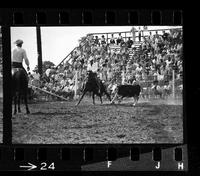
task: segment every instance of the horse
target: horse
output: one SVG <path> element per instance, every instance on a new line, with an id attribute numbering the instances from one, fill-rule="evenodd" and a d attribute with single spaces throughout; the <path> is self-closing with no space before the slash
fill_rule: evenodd
<path id="1" fill-rule="evenodd" d="M 17 112 L 17 102 L 18 104 L 18 113 L 22 112 L 21 111 L 20 106 L 20 102 L 21 96 L 23 96 L 26 109 L 26 113 L 29 114 L 30 114 L 30 112 L 28 106 L 27 100 L 28 86 L 28 78 L 24 69 L 22 68 L 12 68 L 12 99 L 14 99 L 14 116 Z"/>
<path id="2" fill-rule="evenodd" d="M 111 98 L 107 91 L 105 86 L 101 80 L 97 80 L 98 79 L 96 73 L 91 72 L 93 71 L 88 71 L 87 73 L 87 77 L 84 84 L 83 85 L 83 92 L 81 97 L 76 105 L 76 106 L 80 104 L 81 101 L 86 93 L 86 92 L 90 92 L 92 93 L 93 103 L 94 105 L 95 103 L 95 95 L 99 96 L 100 98 L 101 104 L 103 103 L 102 100 L 102 96 L 105 92 L 105 94 L 111 102 Z M 100 86 L 97 85 L 100 84 Z M 99 81 L 99 83 L 97 82 Z M 100 87 L 100 91 L 99 89 Z"/>

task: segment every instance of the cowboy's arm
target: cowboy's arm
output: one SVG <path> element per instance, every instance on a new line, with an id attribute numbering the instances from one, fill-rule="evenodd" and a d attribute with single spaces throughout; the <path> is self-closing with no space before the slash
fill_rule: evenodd
<path id="1" fill-rule="evenodd" d="M 29 65 L 30 65 L 29 61 L 27 57 L 26 51 L 24 49 L 23 56 L 23 57 L 27 66 L 27 70 L 29 71 L 30 70 Z"/>

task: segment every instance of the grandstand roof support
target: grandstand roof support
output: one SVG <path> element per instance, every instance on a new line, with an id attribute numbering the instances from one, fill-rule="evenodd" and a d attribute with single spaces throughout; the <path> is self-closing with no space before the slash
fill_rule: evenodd
<path id="1" fill-rule="evenodd" d="M 42 52 L 41 37 L 41 33 L 40 26 L 36 26 L 36 30 L 37 40 L 37 45 L 38 59 L 38 71 L 40 75 L 40 77 L 41 77 L 43 73 L 42 68 Z"/>

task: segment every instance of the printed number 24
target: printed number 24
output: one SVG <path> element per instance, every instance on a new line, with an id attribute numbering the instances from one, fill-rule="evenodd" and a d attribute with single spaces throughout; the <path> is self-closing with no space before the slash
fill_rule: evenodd
<path id="1" fill-rule="evenodd" d="M 45 170 L 50 169 L 54 170 L 55 169 L 54 162 L 49 165 L 47 169 L 47 163 L 44 162 L 40 164 L 43 166 L 39 169 L 41 170 Z"/>

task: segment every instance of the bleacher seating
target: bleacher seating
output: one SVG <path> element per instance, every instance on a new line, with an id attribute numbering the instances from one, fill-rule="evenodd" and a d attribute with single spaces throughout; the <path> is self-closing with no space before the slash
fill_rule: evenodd
<path id="1" fill-rule="evenodd" d="M 72 63 L 68 65 L 72 68 L 73 75 L 77 70 L 79 73 L 79 78 L 76 79 L 79 80 L 84 80 L 84 78 L 80 76 L 85 76 L 85 72 L 87 68 L 87 66 L 88 60 L 91 55 L 91 43 L 94 43 L 88 38 L 83 36 L 84 40 L 80 42 L 82 43 L 81 47 L 77 47 L 64 58 L 61 62 L 56 68 L 58 69 L 58 74 L 64 70 L 62 67 L 65 67 L 66 63 Z M 141 49 L 142 47 L 143 41 L 135 41 L 131 48 L 127 48 L 128 56 L 127 60 L 130 61 L 131 65 L 130 64 L 131 68 L 133 64 L 134 63 L 139 60 L 140 63 L 140 56 L 136 56 L 139 52 L 140 54 L 138 55 L 143 55 L 143 50 Z M 112 78 L 108 80 L 105 81 L 107 81 L 106 83 L 107 85 L 112 82 L 112 80 L 118 81 L 123 78 L 122 77 L 120 68 L 118 68 L 120 64 L 118 63 L 122 62 L 122 59 L 116 62 L 115 67 L 111 66 L 112 74 Z M 148 76 L 146 80 L 145 81 L 143 77 L 142 80 L 138 80 L 145 86 L 150 86 L 154 80 L 155 76 L 154 77 L 153 74 Z M 122 46 L 114 44 L 113 45 L 109 45 L 110 50 L 116 53 L 120 53 Z M 74 61 L 73 53 L 75 50 L 79 50 L 80 55 L 75 59 L 76 61 L 71 62 L 73 59 Z M 158 85 L 162 86 L 165 84 L 165 80 L 160 80 Z M 82 56 L 83 58 L 83 64 L 84 65 L 80 66 L 80 60 L 79 60 Z M 150 58 L 151 53 L 147 51 L 148 55 L 148 58 Z M 105 48 L 103 49 L 105 51 L 101 53 L 107 54 L 107 52 Z M 83 48 L 86 44 L 87 48 L 88 49 L 83 50 Z M 143 70 L 147 69 L 143 66 L 142 67 L 142 71 Z M 100 58 L 104 58 L 103 55 L 100 55 Z M 75 84 L 74 79 L 72 80 L 73 84 Z M 151 60 L 150 59 L 151 66 L 153 65 Z M 128 73 L 127 69 L 124 71 Z M 68 67 L 64 68 L 68 70 Z M 116 78 L 119 79 L 119 80 L 116 80 Z M 75 83 L 78 84 L 80 83 Z"/>

